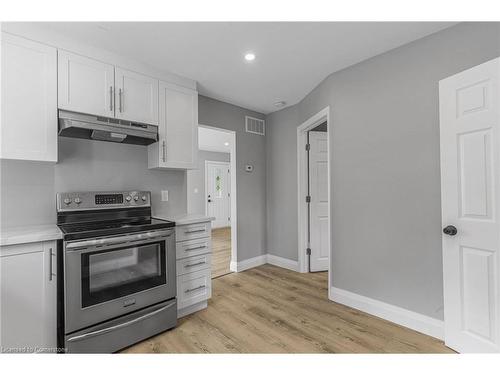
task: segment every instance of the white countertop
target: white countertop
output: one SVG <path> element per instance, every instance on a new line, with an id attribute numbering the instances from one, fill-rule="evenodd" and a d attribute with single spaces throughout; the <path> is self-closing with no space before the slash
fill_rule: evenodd
<path id="1" fill-rule="evenodd" d="M 14 245 L 18 244 L 36 242 L 55 240 L 62 238 L 62 234 L 56 224 L 50 224 L 44 225 L 25 226 L 0 229 L 0 246 Z"/>
<path id="2" fill-rule="evenodd" d="M 183 225 L 199 223 L 203 222 L 212 221 L 216 218 L 200 214 L 188 214 L 184 213 L 179 215 L 154 215 L 155 218 L 173 221 L 178 225 Z"/>

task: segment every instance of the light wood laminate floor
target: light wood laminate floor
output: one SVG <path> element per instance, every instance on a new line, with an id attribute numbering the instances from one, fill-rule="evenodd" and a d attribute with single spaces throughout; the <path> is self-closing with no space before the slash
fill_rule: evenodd
<path id="1" fill-rule="evenodd" d="M 327 295 L 327 273 L 302 274 L 269 265 L 264 265 L 239 273 L 232 273 L 213 280 L 213 296 L 206 309 L 180 319 L 177 327 L 126 349 L 124 353 L 452 353 L 441 341 L 328 300 Z"/>
<path id="2" fill-rule="evenodd" d="M 214 278 L 231 273 L 229 266 L 230 266 L 231 254 L 231 227 L 225 227 L 223 228 L 212 229 L 212 278 Z"/>

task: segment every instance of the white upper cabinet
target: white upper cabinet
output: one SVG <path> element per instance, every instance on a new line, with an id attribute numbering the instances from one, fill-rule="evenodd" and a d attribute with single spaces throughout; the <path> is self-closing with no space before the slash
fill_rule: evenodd
<path id="1" fill-rule="evenodd" d="M 2 33 L 1 90 L 1 138 L 0 159 L 34 160 L 39 161 L 57 161 L 57 49 L 6 33 Z"/>
<path id="2" fill-rule="evenodd" d="M 147 76 L 116 67 L 115 70 L 115 81 L 117 102 L 115 106 L 115 117 L 121 119 L 150 124 L 158 125 L 158 80 Z"/>
<path id="3" fill-rule="evenodd" d="M 192 169 L 197 168 L 198 134 L 198 95 L 196 91 L 160 81 L 159 88 L 159 141 L 149 146 L 148 147 L 148 164 L 149 168 L 183 169 Z"/>
<path id="4" fill-rule="evenodd" d="M 108 117 L 114 117 L 114 66 L 75 54 L 60 50 L 58 56 L 58 104 L 59 108 L 71 111 Z"/>

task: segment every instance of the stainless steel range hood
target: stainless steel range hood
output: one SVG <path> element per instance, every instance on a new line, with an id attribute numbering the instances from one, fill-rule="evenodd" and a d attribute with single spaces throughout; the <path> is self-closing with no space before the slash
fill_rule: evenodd
<path id="1" fill-rule="evenodd" d="M 59 110 L 59 136 L 99 140 L 104 141 L 143 145 L 148 145 L 158 140 L 158 127 L 153 125 L 139 123 L 111 118 L 81 114 L 62 110 Z"/>

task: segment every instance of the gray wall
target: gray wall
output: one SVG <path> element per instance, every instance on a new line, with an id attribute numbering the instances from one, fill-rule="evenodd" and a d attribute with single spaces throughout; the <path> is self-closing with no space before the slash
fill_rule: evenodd
<path id="1" fill-rule="evenodd" d="M 10 160 L 0 160 L 0 228 L 4 228 L 22 225 L 34 225 L 51 223 L 55 223 L 56 219 L 55 204 L 55 197 L 54 164 L 50 163 Z"/>
<path id="2" fill-rule="evenodd" d="M 330 106 L 329 136 L 333 146 L 330 162 L 332 181 L 332 258 L 333 286 L 392 304 L 439 319 L 443 318 L 440 186 L 438 99 L 438 80 L 499 56 L 500 52 L 500 23 L 464 23 L 401 47 L 331 75 L 295 106 L 269 115 L 267 144 L 268 224 L 267 240 L 269 253 L 297 260 L 296 180 L 296 127 L 326 106 Z M 290 228 L 285 234 L 282 228 Z"/>
<path id="3" fill-rule="evenodd" d="M 186 212 L 187 192 L 185 171 L 178 171 L 148 170 L 147 165 L 147 147 L 143 146 L 59 137 L 59 162 L 55 167 L 55 183 L 56 191 L 128 190 L 151 190 L 153 214 L 173 215 Z M 169 202 L 161 202 L 161 190 L 169 190 Z"/>
<path id="4" fill-rule="evenodd" d="M 238 261 L 240 261 L 261 255 L 266 253 L 265 237 L 266 233 L 266 137 L 245 132 L 245 115 L 260 118 L 265 118 L 262 114 L 203 96 L 199 96 L 199 124 L 206 125 L 236 131 L 237 195 L 237 241 Z M 250 173 L 245 172 L 245 164 L 254 164 L 254 171 Z"/>
<path id="5" fill-rule="evenodd" d="M 198 150 L 198 169 L 187 171 L 187 209 L 189 213 L 205 214 L 206 208 L 206 202 L 207 196 L 205 192 L 205 161 L 211 161 L 230 162 L 230 153 L 216 152 Z M 196 194 L 194 189 L 198 189 Z"/>
<path id="6" fill-rule="evenodd" d="M 153 214 L 178 214 L 186 211 L 186 173 L 182 171 L 160 171 L 147 169 L 147 147 L 132 145 L 59 137 L 59 162 L 55 164 L 51 163 L 2 160 L 2 169 L 1 196 L 2 204 L 1 211 L 2 227 L 56 223 L 55 202 L 55 192 L 101 190 L 150 190 L 152 194 Z M 161 190 L 169 190 L 169 202 L 161 202 Z"/>

